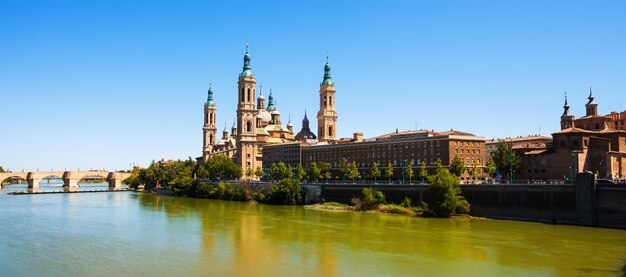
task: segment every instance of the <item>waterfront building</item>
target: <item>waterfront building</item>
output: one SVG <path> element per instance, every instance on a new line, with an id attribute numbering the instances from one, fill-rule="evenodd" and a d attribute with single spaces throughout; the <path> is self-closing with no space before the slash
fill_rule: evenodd
<path id="1" fill-rule="evenodd" d="M 305 147 L 301 147 L 301 162 L 306 167 L 312 162 L 322 162 L 330 164 L 336 175 L 341 160 L 352 161 L 356 162 L 358 168 L 364 178 L 371 167 L 373 162 L 377 162 L 382 168 L 391 163 L 394 169 L 394 178 L 399 179 L 402 175 L 402 170 L 409 166 L 413 167 L 414 175 L 418 175 L 418 166 L 424 163 L 427 169 L 432 170 L 437 160 L 441 160 L 443 166 L 448 167 L 456 155 L 463 160 L 466 167 L 470 168 L 474 165 L 480 168 L 484 168 L 485 158 L 485 138 L 454 130 L 442 132 L 437 132 L 425 130 L 396 132 L 364 140 L 362 133 L 356 133 L 352 139 L 343 143 L 325 144 L 318 144 Z M 460 178 L 464 181 L 469 180 L 469 176 L 466 171 Z"/>
<path id="2" fill-rule="evenodd" d="M 221 139 L 216 142 L 217 134 L 216 120 L 217 108 L 213 90 L 209 88 L 207 101 L 204 106 L 203 143 L 203 149 L 202 156 L 197 159 L 200 163 L 205 161 L 213 154 L 226 154 L 236 162 L 246 172 L 263 166 L 263 157 L 264 147 L 275 144 L 289 144 L 296 141 L 293 131 L 293 125 L 290 120 L 286 125 L 282 124 L 280 112 L 277 105 L 271 87 L 266 107 L 261 85 L 258 98 L 256 96 L 256 78 L 252 71 L 250 54 L 246 45 L 243 69 L 238 77 L 236 122 L 231 129 L 230 136 L 225 127 Z M 320 111 L 318 115 L 318 122 L 322 127 L 319 132 L 327 143 L 332 143 L 335 139 L 337 128 L 337 113 L 335 109 L 335 88 L 330 76 L 330 67 L 327 57 L 324 69 L 324 77 L 320 87 Z M 302 141 L 315 142 L 316 136 L 310 132 L 306 113 L 301 137 Z"/>
<path id="3" fill-rule="evenodd" d="M 496 146 L 498 142 L 503 141 L 511 145 L 514 149 L 518 148 L 541 147 L 545 147 L 552 142 L 552 138 L 544 136 L 538 135 L 532 135 L 530 136 L 526 136 L 510 137 L 502 139 L 493 139 L 486 141 L 485 145 L 486 147 L 486 157 L 489 158 L 496 150 Z"/>
<path id="4" fill-rule="evenodd" d="M 626 130 L 614 128 L 616 120 L 621 120 L 619 116 L 615 117 L 610 115 L 604 116 L 598 114 L 598 106 L 590 88 L 586 111 L 586 115 L 577 119 L 570 113 L 566 95 L 561 118 L 561 130 L 552 134 L 552 142 L 543 147 L 532 147 L 515 149 L 522 159 L 516 175 L 518 179 L 566 179 L 573 178 L 576 173 L 590 171 L 597 174 L 600 178 L 619 179 L 626 177 Z"/>

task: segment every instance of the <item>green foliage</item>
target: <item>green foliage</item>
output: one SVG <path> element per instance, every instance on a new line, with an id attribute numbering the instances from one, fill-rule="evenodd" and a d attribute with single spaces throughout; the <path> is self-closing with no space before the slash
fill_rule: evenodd
<path id="1" fill-rule="evenodd" d="M 442 164 L 442 162 L 440 158 L 438 158 L 435 162 L 435 172 L 439 172 L 440 171 L 444 168 Z"/>
<path id="2" fill-rule="evenodd" d="M 419 175 L 422 179 L 423 182 L 428 176 L 428 172 L 426 168 L 425 162 L 421 162 L 419 173 Z"/>
<path id="3" fill-rule="evenodd" d="M 256 199 L 260 202 L 277 205 L 297 205 L 303 203 L 303 196 L 304 192 L 298 180 L 290 179 L 284 179 L 280 181 L 273 183 L 262 199 Z"/>
<path id="4" fill-rule="evenodd" d="M 196 170 L 196 174 L 198 178 L 207 178 L 209 175 L 209 173 L 205 166 L 199 165 L 198 165 Z"/>
<path id="5" fill-rule="evenodd" d="M 496 170 L 496 166 L 493 160 L 493 156 L 492 154 L 489 158 L 488 162 L 486 164 L 484 169 L 485 173 L 492 177 L 495 177 Z"/>
<path id="6" fill-rule="evenodd" d="M 386 203 L 385 197 L 383 193 L 372 188 L 366 187 L 368 188 L 363 188 L 361 197 L 355 197 L 351 200 L 355 210 L 370 210 L 375 209 L 378 205 Z"/>
<path id="7" fill-rule="evenodd" d="M 316 162 L 311 162 L 311 164 L 309 165 L 307 174 L 309 178 L 315 181 L 317 181 L 318 180 L 321 173 L 321 171 Z"/>
<path id="8" fill-rule="evenodd" d="M 521 159 L 512 149 L 512 144 L 507 143 L 504 141 L 499 141 L 496 145 L 496 150 L 492 154 L 491 159 L 494 162 L 495 166 L 500 173 L 510 179 L 511 178 L 510 173 L 512 167 L 513 172 L 515 172 L 521 164 Z"/>
<path id="9" fill-rule="evenodd" d="M 289 165 L 289 169 L 285 164 L 285 163 L 281 161 L 282 162 L 274 163 L 272 164 L 269 173 L 272 178 L 276 180 L 282 180 L 287 178 L 291 178 L 293 174 Z"/>
<path id="10" fill-rule="evenodd" d="M 458 177 L 464 172 L 466 168 L 465 165 L 464 161 L 460 157 L 455 155 L 456 156 L 452 159 L 450 163 L 449 172 Z"/>
<path id="11" fill-rule="evenodd" d="M 355 179 L 360 179 L 361 177 L 360 172 L 359 174 L 358 168 L 355 161 L 352 161 L 348 166 L 346 170 L 345 171 L 346 177 L 353 180 L 354 183 Z"/>
<path id="12" fill-rule="evenodd" d="M 387 166 L 384 169 L 384 177 L 387 178 L 391 183 L 391 178 L 393 177 L 394 173 L 394 171 L 393 166 L 391 162 L 388 162 Z"/>
<path id="13" fill-rule="evenodd" d="M 405 195 L 403 202 L 399 205 L 402 207 L 406 207 L 408 208 L 412 206 L 412 202 L 410 198 L 406 196 Z"/>
<path id="14" fill-rule="evenodd" d="M 246 171 L 246 177 L 251 177 L 255 175 L 255 173 L 253 169 L 251 168 L 253 167 L 248 167 Z"/>
<path id="15" fill-rule="evenodd" d="M 343 179 L 345 180 L 348 174 L 350 164 L 346 158 L 342 158 L 339 162 L 338 170 Z"/>
<path id="16" fill-rule="evenodd" d="M 0 173 L 5 173 L 5 171 L 3 167 L 1 165 L 0 167 Z"/>
<path id="17" fill-rule="evenodd" d="M 412 183 L 412 179 L 414 176 L 414 172 L 411 165 L 407 165 L 409 166 L 407 167 L 405 172 L 406 174 L 409 178 L 409 183 Z"/>
<path id="18" fill-rule="evenodd" d="M 472 167 L 469 170 L 468 168 L 468 173 L 472 179 L 473 180 L 474 180 L 476 176 L 480 173 L 480 170 L 475 163 L 474 163 Z"/>
<path id="19" fill-rule="evenodd" d="M 298 180 L 302 180 L 305 176 L 306 178 L 306 172 L 303 167 L 301 163 L 299 163 L 296 168 L 295 178 Z"/>
<path id="20" fill-rule="evenodd" d="M 434 173 L 436 174 L 428 176 L 429 189 L 428 206 L 430 214 L 431 214 L 437 217 L 449 217 L 458 213 L 469 213 L 469 203 L 465 200 L 461 194 L 461 190 L 458 177 L 452 174 L 446 168 L 441 168 Z"/>
<path id="21" fill-rule="evenodd" d="M 214 154 L 209 157 L 207 161 L 203 165 L 211 178 L 217 178 L 221 179 L 228 178 L 237 178 L 241 177 L 243 173 L 241 167 L 234 162 L 231 158 L 224 154 Z"/>
<path id="22" fill-rule="evenodd" d="M 261 167 L 262 166 L 257 166 L 257 167 L 254 173 L 256 177 L 260 178 L 264 177 L 265 173 Z"/>
<path id="23" fill-rule="evenodd" d="M 180 196 L 185 196 L 189 195 L 194 192 L 195 185 L 195 181 L 192 177 L 186 176 L 179 176 L 173 180 L 168 183 L 169 187 L 173 191 L 175 195 Z"/>
<path id="24" fill-rule="evenodd" d="M 373 161 L 371 168 L 368 173 L 367 176 L 369 179 L 373 179 L 375 180 L 381 176 L 381 173 L 378 167 L 379 167 L 378 163 L 374 162 Z"/>

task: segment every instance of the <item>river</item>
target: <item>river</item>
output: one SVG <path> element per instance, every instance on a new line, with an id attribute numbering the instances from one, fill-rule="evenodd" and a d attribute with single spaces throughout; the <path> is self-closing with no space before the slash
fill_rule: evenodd
<path id="1" fill-rule="evenodd" d="M 10 185 L 0 191 L 0 276 L 469 276 L 566 276 L 588 274 L 603 276 L 623 276 L 626 272 L 626 231 L 609 229 L 483 219 L 428 219 L 394 215 L 312 210 L 301 207 L 274 206 L 225 201 L 157 196 L 149 193 L 119 192 L 30 195 L 6 195 L 7 192 L 25 190 L 25 185 Z M 83 184 L 81 189 L 106 188 L 106 185 Z M 42 185 L 42 190 L 59 189 Z"/>

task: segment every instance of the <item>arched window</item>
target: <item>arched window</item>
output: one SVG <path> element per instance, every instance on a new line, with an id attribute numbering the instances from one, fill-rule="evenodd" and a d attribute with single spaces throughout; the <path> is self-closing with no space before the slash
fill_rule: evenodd
<path id="1" fill-rule="evenodd" d="M 214 138 L 212 133 L 210 136 L 209 143 L 210 145 L 214 144 Z"/>
<path id="2" fill-rule="evenodd" d="M 244 99 L 244 95 L 245 91 L 244 93 L 244 88 L 241 89 L 241 95 L 240 93 L 241 97 L 240 95 L 241 100 L 239 101 L 243 102 L 245 98 Z"/>
<path id="3" fill-rule="evenodd" d="M 246 126 L 246 130 L 249 134 L 250 133 L 252 129 L 252 125 L 250 121 L 247 121 Z"/>
<path id="4" fill-rule="evenodd" d="M 331 126 L 329 126 L 328 131 L 328 135 L 331 137 L 333 137 L 333 127 Z"/>

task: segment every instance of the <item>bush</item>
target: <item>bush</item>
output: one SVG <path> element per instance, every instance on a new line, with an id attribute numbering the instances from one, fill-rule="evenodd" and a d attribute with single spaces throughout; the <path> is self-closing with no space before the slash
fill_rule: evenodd
<path id="1" fill-rule="evenodd" d="M 351 202 L 356 210 L 370 210 L 375 209 L 378 205 L 386 203 L 385 197 L 383 193 L 372 188 L 363 188 L 361 197 L 352 198 Z"/>
<path id="2" fill-rule="evenodd" d="M 464 213 L 469 213 L 469 204 L 461 194 L 461 189 L 459 183 L 459 179 L 444 168 L 442 168 L 437 170 L 434 175 L 428 176 L 429 188 L 429 195 L 428 208 L 429 214 L 438 217 L 449 217 L 455 214 Z"/>
<path id="3" fill-rule="evenodd" d="M 262 198 L 255 198 L 260 202 L 277 205 L 295 205 L 303 203 L 303 196 L 304 192 L 298 180 L 290 179 L 285 179 L 278 182 L 272 184 L 269 189 L 265 194 L 261 193 L 264 197 Z"/>
<path id="4" fill-rule="evenodd" d="M 168 184 L 175 195 L 180 196 L 186 196 L 192 193 L 194 188 L 195 180 L 192 178 L 188 176 L 181 176 L 183 177 L 178 177 L 176 178 L 172 181 L 168 183 Z"/>

